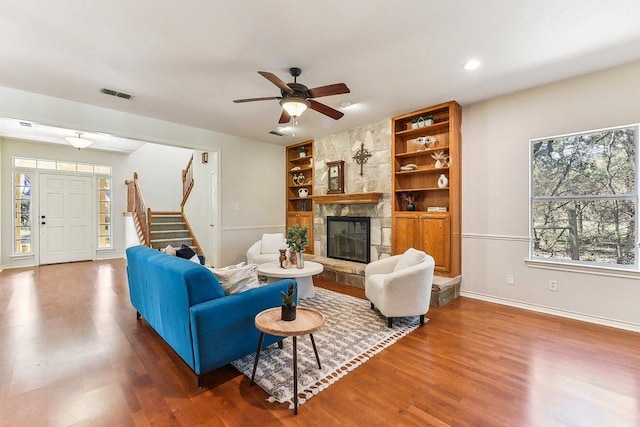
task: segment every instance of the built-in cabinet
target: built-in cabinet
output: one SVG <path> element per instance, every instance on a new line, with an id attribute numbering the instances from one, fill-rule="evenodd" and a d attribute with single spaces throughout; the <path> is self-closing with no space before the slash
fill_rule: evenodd
<path id="1" fill-rule="evenodd" d="M 461 274 L 461 106 L 454 101 L 393 117 L 392 122 L 392 158 L 393 174 L 392 217 L 392 253 L 399 254 L 412 247 L 423 250 L 432 256 L 436 263 L 436 274 L 452 277 Z"/>
<path id="2" fill-rule="evenodd" d="M 307 225 L 308 231 L 308 244 L 304 253 L 313 254 L 313 202 L 312 198 L 313 194 L 313 139 L 295 144 L 286 147 L 286 166 L 287 170 L 286 197 L 286 226 L 288 230 L 295 223 L 303 227 Z"/>

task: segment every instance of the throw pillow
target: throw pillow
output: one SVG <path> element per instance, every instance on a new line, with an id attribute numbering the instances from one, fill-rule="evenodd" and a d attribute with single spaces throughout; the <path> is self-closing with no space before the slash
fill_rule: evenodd
<path id="1" fill-rule="evenodd" d="M 188 246 L 184 244 L 182 244 L 181 248 L 177 250 L 176 251 L 176 256 L 187 259 L 188 260 L 192 258 L 192 257 L 197 254 Z"/>
<path id="2" fill-rule="evenodd" d="M 276 233 L 274 234 L 263 234 L 261 244 L 261 254 L 267 254 L 278 253 L 279 249 L 283 249 L 285 246 L 285 241 L 283 233 Z"/>
<path id="3" fill-rule="evenodd" d="M 408 248 L 401 256 L 393 271 L 399 271 L 418 264 L 422 262 L 426 259 L 426 253 L 422 251 L 417 250 L 413 248 Z"/>
<path id="4" fill-rule="evenodd" d="M 225 294 L 228 295 L 239 293 L 260 286 L 257 273 L 258 264 L 248 264 L 239 267 L 240 264 L 219 268 L 209 268 L 218 279 Z"/>
<path id="5" fill-rule="evenodd" d="M 161 252 L 172 256 L 176 256 L 176 249 L 171 246 L 172 245 L 166 245 L 168 246 L 161 250 Z"/>

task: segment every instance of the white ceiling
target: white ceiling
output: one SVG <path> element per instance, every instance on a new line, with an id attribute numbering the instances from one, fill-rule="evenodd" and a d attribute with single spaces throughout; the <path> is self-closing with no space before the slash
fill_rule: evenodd
<path id="1" fill-rule="evenodd" d="M 283 145 L 318 137 L 453 99 L 463 105 L 503 94 L 640 59 L 640 1 L 636 0 L 398 0 L 394 1 L 372 0 L 193 0 L 185 3 L 171 0 L 120 0 L 100 1 L 0 0 L 0 85 Z M 279 89 L 256 72 L 269 70 L 286 82 L 292 82 L 287 70 L 294 65 L 303 69 L 299 82 L 311 88 L 343 81 L 352 93 L 317 99 L 346 114 L 337 122 L 311 110 L 301 116 L 293 138 L 269 135 L 276 126 L 281 110 L 276 100 L 241 104 L 231 102 L 239 98 L 279 96 Z M 99 93 L 105 87 L 135 95 L 128 101 Z M 461 64 L 472 57 L 482 61 L 482 67 L 472 73 L 462 69 Z M 340 103 L 348 99 L 355 105 L 341 110 Z"/>

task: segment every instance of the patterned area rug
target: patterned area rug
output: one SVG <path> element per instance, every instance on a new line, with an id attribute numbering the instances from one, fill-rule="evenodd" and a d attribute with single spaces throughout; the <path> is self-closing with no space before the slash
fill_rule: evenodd
<path id="1" fill-rule="evenodd" d="M 317 309 L 325 315 L 325 325 L 313 334 L 320 358 L 322 370 L 318 369 L 309 335 L 298 337 L 298 380 L 299 404 L 303 403 L 402 337 L 419 327 L 419 317 L 395 318 L 392 328 L 388 328 L 386 320 L 377 310 L 372 310 L 368 301 L 320 288 L 316 288 L 316 297 L 302 300 L 299 305 Z M 261 351 L 255 382 L 270 395 L 269 401 L 282 403 L 289 402 L 293 405 L 292 339 L 286 337 L 282 351 L 275 344 Z M 251 354 L 231 363 L 247 377 L 251 378 L 255 354 Z"/>

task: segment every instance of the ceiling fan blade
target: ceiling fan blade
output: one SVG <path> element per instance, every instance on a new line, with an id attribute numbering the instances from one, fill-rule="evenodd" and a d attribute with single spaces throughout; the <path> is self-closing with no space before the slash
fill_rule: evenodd
<path id="1" fill-rule="evenodd" d="M 310 104 L 309 108 L 319 112 L 328 116 L 336 120 L 337 120 L 344 116 L 345 114 L 326 105 L 310 99 L 308 100 Z"/>
<path id="2" fill-rule="evenodd" d="M 281 124 L 287 123 L 291 120 L 291 116 L 289 114 L 286 110 L 283 110 L 278 123 Z"/>
<path id="3" fill-rule="evenodd" d="M 253 98 L 243 99 L 233 100 L 234 103 L 239 103 L 250 102 L 259 101 L 272 100 L 281 99 L 281 97 L 261 97 L 259 98 Z"/>
<path id="4" fill-rule="evenodd" d="M 309 97 L 314 98 L 333 95 L 340 94 L 350 93 L 350 89 L 343 83 L 337 83 L 335 84 L 313 88 L 308 90 Z"/>
<path id="5" fill-rule="evenodd" d="M 264 77 L 278 87 L 285 92 L 290 94 L 294 92 L 294 90 L 290 87 L 287 84 L 272 73 L 263 71 L 258 71 L 258 73 Z"/>

